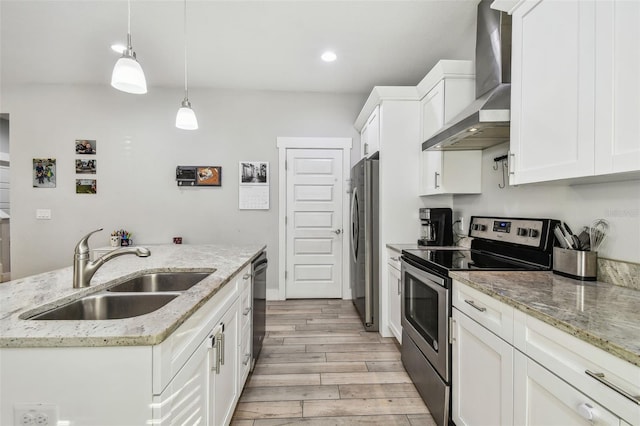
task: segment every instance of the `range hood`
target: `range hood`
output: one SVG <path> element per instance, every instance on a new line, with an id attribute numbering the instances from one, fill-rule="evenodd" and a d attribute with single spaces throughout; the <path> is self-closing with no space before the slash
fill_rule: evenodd
<path id="1" fill-rule="evenodd" d="M 511 53 L 511 16 L 506 13 L 491 9 L 490 6 L 493 0 L 483 0 L 478 4 L 476 50 L 476 100 L 444 126 L 442 130 L 425 141 L 422 146 L 422 150 L 479 150 L 508 141 L 510 137 Z"/>

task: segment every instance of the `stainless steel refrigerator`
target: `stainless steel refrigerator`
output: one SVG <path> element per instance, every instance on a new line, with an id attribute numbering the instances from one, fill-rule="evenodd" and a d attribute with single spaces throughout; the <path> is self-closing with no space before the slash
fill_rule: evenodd
<path id="1" fill-rule="evenodd" d="M 351 203 L 351 221 L 350 225 L 351 243 L 351 286 L 353 301 L 367 331 L 378 331 L 379 325 L 379 228 L 378 224 L 379 210 L 379 169 L 378 152 L 371 157 L 360 160 L 351 170 L 351 186 L 352 190 Z"/>

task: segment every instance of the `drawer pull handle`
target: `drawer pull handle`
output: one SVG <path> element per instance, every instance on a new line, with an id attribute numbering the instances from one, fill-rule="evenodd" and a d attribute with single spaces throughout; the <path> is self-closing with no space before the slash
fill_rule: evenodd
<path id="1" fill-rule="evenodd" d="M 250 359 L 251 355 L 249 354 L 245 354 L 244 358 L 243 365 L 247 365 Z"/>
<path id="2" fill-rule="evenodd" d="M 484 307 L 480 307 L 475 304 L 475 301 L 471 300 L 466 300 L 465 298 L 465 303 L 469 304 L 471 306 L 477 310 L 481 312 L 485 312 L 486 310 L 486 308 Z"/>
<path id="3" fill-rule="evenodd" d="M 243 316 L 247 316 L 251 310 L 251 307 L 247 307 L 243 312 Z"/>
<path id="4" fill-rule="evenodd" d="M 246 280 L 250 278 L 251 276 L 251 274 L 249 273 L 245 273 L 242 278 L 244 280 Z"/>
<path id="5" fill-rule="evenodd" d="M 395 262 L 399 261 L 399 258 L 397 257 L 390 257 L 391 260 Z"/>
<path id="6" fill-rule="evenodd" d="M 593 372 L 589 370 L 585 370 L 585 374 L 591 377 L 613 390 L 635 403 L 635 404 L 640 405 L 640 396 L 635 396 L 607 380 L 604 373 Z"/>

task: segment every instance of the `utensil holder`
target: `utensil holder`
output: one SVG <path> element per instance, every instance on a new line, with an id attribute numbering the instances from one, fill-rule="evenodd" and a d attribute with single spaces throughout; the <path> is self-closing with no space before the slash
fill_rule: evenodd
<path id="1" fill-rule="evenodd" d="M 586 281 L 595 281 L 597 278 L 597 252 L 589 251 L 570 250 L 559 247 L 554 247 L 553 254 L 553 273 L 579 280 Z"/>

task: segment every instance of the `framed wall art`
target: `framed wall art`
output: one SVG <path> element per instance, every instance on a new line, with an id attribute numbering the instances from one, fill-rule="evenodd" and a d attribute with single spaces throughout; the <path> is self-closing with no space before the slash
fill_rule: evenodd
<path id="1" fill-rule="evenodd" d="M 33 159 L 33 188 L 56 188 L 56 158 L 39 158 L 37 159 Z"/>
<path id="2" fill-rule="evenodd" d="M 97 151 L 97 140 L 86 140 L 76 139 L 75 142 L 75 146 L 76 154 L 84 154 L 95 155 Z"/>
<path id="3" fill-rule="evenodd" d="M 93 159 L 76 159 L 75 162 L 76 174 L 96 174 L 96 170 L 97 160 Z"/>
<path id="4" fill-rule="evenodd" d="M 76 179 L 76 194 L 97 194 L 97 183 L 96 179 Z"/>
<path id="5" fill-rule="evenodd" d="M 221 176 L 222 170 L 221 166 L 200 166 L 196 168 L 196 186 L 221 186 Z"/>

